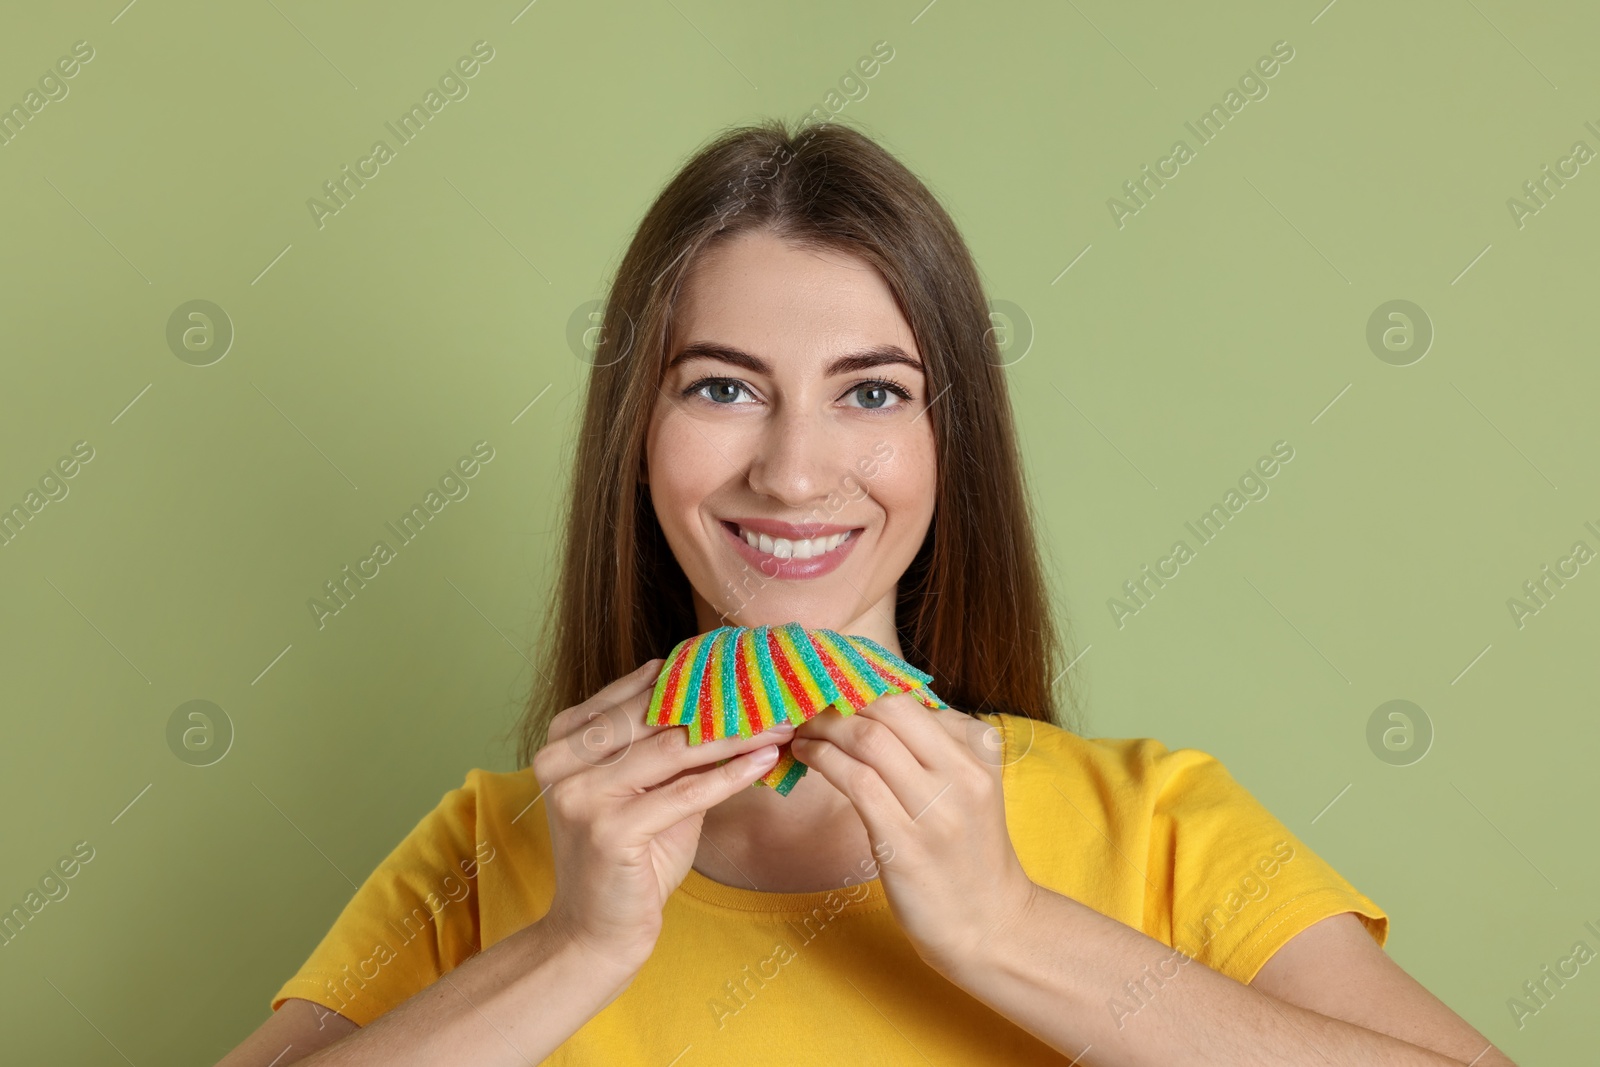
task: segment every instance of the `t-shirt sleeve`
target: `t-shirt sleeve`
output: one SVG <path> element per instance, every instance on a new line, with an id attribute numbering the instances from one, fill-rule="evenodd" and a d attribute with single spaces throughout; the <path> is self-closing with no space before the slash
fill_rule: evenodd
<path id="1" fill-rule="evenodd" d="M 477 770 L 472 770 L 461 787 L 450 790 L 367 877 L 308 958 L 274 995 L 270 1006 L 275 1012 L 287 998 L 302 998 L 324 1006 L 364 1026 L 434 982 L 479 950 L 478 865 L 492 859 L 491 845 L 476 843 Z"/>
<path id="2" fill-rule="evenodd" d="M 1353 911 L 1380 948 L 1387 940 L 1388 915 L 1297 838 L 1213 756 L 1195 749 L 1167 750 L 1155 743 L 1149 770 L 1155 791 L 1150 842 L 1149 881 L 1155 888 L 1146 901 L 1145 931 L 1211 968 L 1248 984 L 1263 964 L 1292 937 L 1321 919 Z"/>

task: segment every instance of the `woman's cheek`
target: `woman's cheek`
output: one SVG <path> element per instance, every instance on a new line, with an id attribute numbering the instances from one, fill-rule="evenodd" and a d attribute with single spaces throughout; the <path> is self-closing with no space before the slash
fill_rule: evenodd
<path id="1" fill-rule="evenodd" d="M 729 464 L 740 448 L 740 435 L 734 430 L 713 420 L 699 420 L 680 409 L 669 411 L 662 416 L 651 439 L 651 482 L 664 479 L 670 495 L 676 499 L 704 488 L 708 490 L 726 477 Z"/>
<path id="2" fill-rule="evenodd" d="M 872 462 L 875 472 L 868 483 L 874 495 L 902 498 L 917 498 L 930 493 L 935 480 L 935 460 L 931 436 L 922 429 L 928 423 L 925 418 L 894 428 L 894 432 L 882 435 L 873 445 Z"/>

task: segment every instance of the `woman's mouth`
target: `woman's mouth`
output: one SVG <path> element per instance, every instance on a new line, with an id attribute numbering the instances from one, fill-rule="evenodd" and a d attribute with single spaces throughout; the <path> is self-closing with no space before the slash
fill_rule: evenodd
<path id="1" fill-rule="evenodd" d="M 737 552 L 752 566 L 767 578 L 806 579 L 819 577 L 837 568 L 850 553 L 864 528 L 852 528 L 801 538 L 776 536 L 729 520 L 722 520 L 720 524 Z"/>

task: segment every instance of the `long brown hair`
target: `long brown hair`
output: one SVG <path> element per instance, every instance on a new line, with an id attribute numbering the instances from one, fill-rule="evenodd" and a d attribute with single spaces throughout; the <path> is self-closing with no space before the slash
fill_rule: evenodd
<path id="1" fill-rule="evenodd" d="M 793 132 L 775 118 L 723 132 L 689 159 L 650 206 L 620 264 L 604 306 L 568 490 L 557 582 L 546 609 L 532 692 L 519 726 L 519 767 L 546 744 L 552 717 L 699 631 L 689 583 L 671 552 L 637 472 L 643 469 L 647 428 L 662 378 L 674 299 L 704 248 L 758 228 L 798 246 L 849 252 L 876 266 L 894 294 L 924 359 L 937 466 L 936 500 L 928 535 L 897 587 L 897 632 L 906 660 L 933 675 L 932 689 L 957 710 L 1010 713 L 1074 729 L 1076 699 L 1059 710 L 1053 692 L 1063 670 L 1063 651 L 1046 590 L 997 339 L 976 266 L 954 223 L 932 194 L 907 168 L 865 134 L 836 122 L 802 123 Z"/>

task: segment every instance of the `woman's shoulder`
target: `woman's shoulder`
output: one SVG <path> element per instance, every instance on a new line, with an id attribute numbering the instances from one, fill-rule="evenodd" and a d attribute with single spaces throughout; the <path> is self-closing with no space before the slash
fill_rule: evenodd
<path id="1" fill-rule="evenodd" d="M 462 785 L 450 791 L 446 798 L 456 798 L 463 808 L 469 805 L 474 808 L 476 821 L 481 824 L 505 823 L 522 817 L 533 802 L 543 795 L 543 790 L 531 767 L 508 770 L 495 770 L 483 767 L 472 767 L 465 771 Z"/>
<path id="2" fill-rule="evenodd" d="M 973 717 L 987 724 L 976 742 L 983 756 L 1006 767 L 1009 777 L 1032 777 L 1053 778 L 1066 772 L 1081 780 L 1085 775 L 1103 784 L 1115 784 L 1125 788 L 1159 789 L 1179 774 L 1224 770 L 1214 754 L 1192 747 L 1172 747 L 1156 737 L 1087 737 L 1050 721 L 1008 713 L 977 713 Z"/>
<path id="3" fill-rule="evenodd" d="M 500 798 L 527 792 L 530 788 L 536 793 L 540 789 L 531 767 L 509 770 L 496 770 L 478 766 L 473 766 L 461 771 L 454 772 L 462 775 L 461 785 L 449 788 L 440 803 L 461 802 L 486 798 Z"/>
<path id="4" fill-rule="evenodd" d="M 402 848 L 447 843 L 458 852 L 482 851 L 485 841 L 492 841 L 509 832 L 524 834 L 531 830 L 536 838 L 544 829 L 545 817 L 528 818 L 542 791 L 530 768 L 503 771 L 474 766 L 461 772 L 460 784 L 446 790 L 412 830 Z M 433 849 L 425 849 L 431 856 Z"/>
<path id="5" fill-rule="evenodd" d="M 498 795 L 525 790 L 530 787 L 537 789 L 537 783 L 531 767 L 509 770 L 494 770 L 482 767 L 472 767 L 466 770 L 462 788 L 479 795 Z"/>
<path id="6" fill-rule="evenodd" d="M 1171 945 L 1188 944 L 1191 955 L 1245 983 L 1278 946 L 1315 920 L 1344 911 L 1357 912 L 1380 947 L 1387 936 L 1387 914 L 1306 844 L 1212 754 L 1193 747 L 1173 747 L 1152 737 L 1088 738 L 1048 722 L 1005 714 L 980 716 L 995 729 L 997 758 L 1003 759 L 1008 828 L 1020 859 L 1033 879 Z"/>
<path id="7" fill-rule="evenodd" d="M 1275 821 L 1257 799 L 1214 754 L 1196 747 L 1173 747 L 1157 737 L 1086 737 L 1052 722 L 1006 713 L 982 715 L 984 738 L 976 745 L 983 759 L 1000 762 L 1003 786 L 1016 830 L 1054 837 L 1062 819 L 1095 833 L 1142 836 L 1181 823 L 1192 835 L 1200 827 L 1223 833 L 1247 824 L 1275 831 Z"/>

